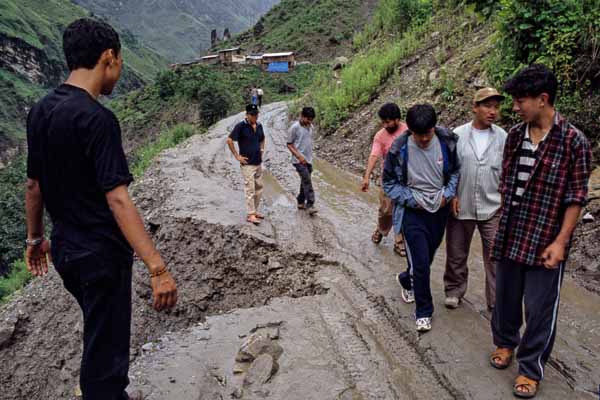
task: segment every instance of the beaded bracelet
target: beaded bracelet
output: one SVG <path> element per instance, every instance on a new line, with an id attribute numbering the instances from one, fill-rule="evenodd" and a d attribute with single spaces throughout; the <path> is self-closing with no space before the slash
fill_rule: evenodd
<path id="1" fill-rule="evenodd" d="M 165 265 L 163 268 L 158 271 L 151 273 L 150 274 L 151 278 L 154 278 L 159 276 L 167 272 L 167 268 Z"/>

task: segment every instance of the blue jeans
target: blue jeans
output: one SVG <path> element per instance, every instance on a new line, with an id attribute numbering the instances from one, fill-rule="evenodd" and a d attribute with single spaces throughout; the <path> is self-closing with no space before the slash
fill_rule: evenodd
<path id="1" fill-rule="evenodd" d="M 432 317 L 434 309 L 431 292 L 430 281 L 431 264 L 444 235 L 449 212 L 448 206 L 433 213 L 423 210 L 409 208 L 405 209 L 402 226 L 409 267 L 407 271 L 400 274 L 400 282 L 403 288 L 414 291 L 416 307 L 416 318 Z"/>

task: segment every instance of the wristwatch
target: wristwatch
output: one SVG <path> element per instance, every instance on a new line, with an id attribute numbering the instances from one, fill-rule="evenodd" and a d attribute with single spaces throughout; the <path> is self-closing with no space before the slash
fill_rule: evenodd
<path id="1" fill-rule="evenodd" d="M 27 239 L 26 239 L 25 243 L 26 241 L 27 246 L 36 246 L 40 245 L 43 241 L 44 239 L 40 237 L 41 238 Z"/>

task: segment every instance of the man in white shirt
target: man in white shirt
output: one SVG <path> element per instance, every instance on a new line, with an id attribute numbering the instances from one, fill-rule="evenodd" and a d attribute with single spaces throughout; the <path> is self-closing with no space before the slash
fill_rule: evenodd
<path id="1" fill-rule="evenodd" d="M 475 229 L 479 230 L 482 241 L 486 280 L 485 293 L 487 308 L 491 311 L 495 305 L 495 267 L 490 258 L 492 247 L 498 224 L 498 212 L 501 202 L 498 189 L 502 166 L 503 152 L 507 134 L 504 130 L 494 124 L 499 115 L 500 104 L 504 97 L 494 88 L 485 88 L 476 92 L 473 103 L 474 120 L 453 130 L 459 137 L 457 149 L 461 167 L 457 196 L 451 202 L 452 215 L 449 219 L 446 232 L 447 244 L 446 248 L 447 256 L 444 282 L 446 297 L 445 304 L 448 309 L 457 308 L 467 290 L 468 272 L 467 262 L 472 239 Z"/>

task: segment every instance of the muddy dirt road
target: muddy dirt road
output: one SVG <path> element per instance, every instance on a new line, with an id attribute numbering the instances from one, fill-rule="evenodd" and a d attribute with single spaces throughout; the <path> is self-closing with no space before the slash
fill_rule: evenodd
<path id="1" fill-rule="evenodd" d="M 214 389 L 225 398 L 242 386 L 244 374 L 233 374 L 236 350 L 253 328 L 274 324 L 280 326 L 279 343 L 284 349 L 278 373 L 263 387 L 243 391 L 244 398 L 267 396 L 276 399 L 415 399 L 436 398 L 495 399 L 510 398 L 510 386 L 516 370 L 496 371 L 488 366 L 487 355 L 492 348 L 487 316 L 484 310 L 481 251 L 477 243 L 471 262 L 472 273 L 469 294 L 463 308 L 451 312 L 444 309 L 441 281 L 444 253 L 440 250 L 434 267 L 433 280 L 436 308 L 433 332 L 420 336 L 414 331 L 413 308 L 402 303 L 394 274 L 405 268 L 405 262 L 391 251 L 390 239 L 377 248 L 369 241 L 376 215 L 376 195 L 357 192 L 359 178 L 345 173 L 324 162 L 316 162 L 315 182 L 320 213 L 314 218 L 296 210 L 294 197 L 298 186 L 298 177 L 290 164 L 285 142 L 287 123 L 285 103 L 264 106 L 261 118 L 267 136 L 265 213 L 268 220 L 260 227 L 245 225 L 240 229 L 246 234 L 293 254 L 310 253 L 321 255 L 328 265 L 317 273 L 317 283 L 329 291 L 325 294 L 294 299 L 283 298 L 272 300 L 264 306 L 209 317 L 201 341 L 195 329 L 168 337 L 163 349 L 143 355 L 133 369 L 141 378 L 137 385 L 153 393 L 152 398 L 196 399 L 200 371 L 209 371 L 205 376 L 219 377 Z M 224 226 L 240 226 L 244 220 L 243 196 L 238 166 L 225 146 L 227 132 L 242 115 L 219 122 L 206 138 L 194 138 L 181 148 L 164 153 L 151 173 L 153 184 L 168 188 L 169 194 L 146 216 L 151 219 L 188 218 Z M 567 282 L 564 288 L 558 341 L 540 399 L 593 398 L 600 380 L 599 358 L 600 344 L 600 303 L 598 298 Z M 181 385 L 169 383 L 169 377 L 181 376 L 183 369 L 191 374 L 185 396 Z M 146 376 L 152 365 L 160 365 L 160 370 Z"/>
<path id="2" fill-rule="evenodd" d="M 413 306 L 403 304 L 394 275 L 406 268 L 405 261 L 394 254 L 390 238 L 377 247 L 369 241 L 375 225 L 377 199 L 374 190 L 367 194 L 358 192 L 359 178 L 318 160 L 314 177 L 319 213 L 315 218 L 295 209 L 295 196 L 299 182 L 285 146 L 285 133 L 288 126 L 286 103 L 266 105 L 261 116 L 267 138 L 265 199 L 263 209 L 267 219 L 259 228 L 246 224 L 239 167 L 225 145 L 227 133 L 243 115 L 233 116 L 215 125 L 206 136 L 190 138 L 186 143 L 161 155 L 133 191 L 156 241 L 180 284 L 180 304 L 171 314 L 157 315 L 148 308 L 149 289 L 140 268 L 135 276 L 132 387 L 148 393 L 148 400 L 247 399 L 299 400 L 436 399 L 510 399 L 516 367 L 497 372 L 488 365 L 487 355 L 493 349 L 483 293 L 483 268 L 478 238 L 474 242 L 469 293 L 461 309 L 449 311 L 443 307 L 442 279 L 444 252 L 441 248 L 433 265 L 432 286 L 436 308 L 432 332 L 419 336 L 414 329 Z M 0 321 L 14 321 L 12 337 L 0 345 L 2 399 L 48 399 L 71 398 L 76 382 L 78 351 L 78 312 L 73 302 L 62 293 L 55 275 L 45 282 L 36 281 L 0 312 Z M 538 399 L 596 399 L 600 380 L 600 298 L 565 280 L 556 345 Z M 242 344 L 257 337 L 264 341 L 267 357 L 253 364 L 236 362 Z M 39 333 L 50 328 L 48 338 Z M 55 320 L 69 321 L 66 327 Z M 39 367 L 51 363 L 51 369 Z"/>

